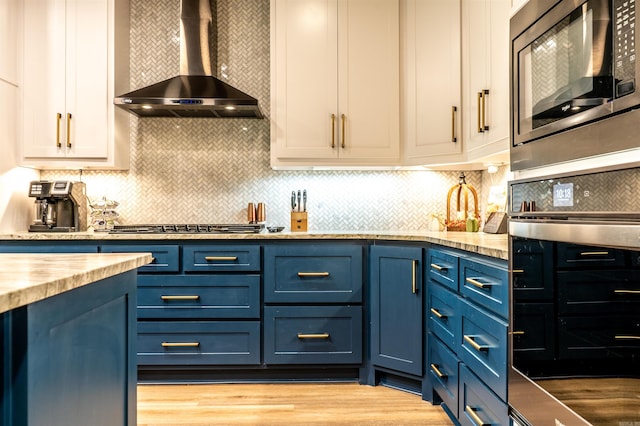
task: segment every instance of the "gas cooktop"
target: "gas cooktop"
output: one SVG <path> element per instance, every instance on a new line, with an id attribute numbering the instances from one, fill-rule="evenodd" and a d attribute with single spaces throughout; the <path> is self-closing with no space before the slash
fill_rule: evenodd
<path id="1" fill-rule="evenodd" d="M 195 234 L 199 233 L 218 234 L 248 234 L 259 233 L 265 228 L 264 224 L 144 224 L 140 225 L 115 225 L 113 229 L 108 232 L 112 234 Z"/>

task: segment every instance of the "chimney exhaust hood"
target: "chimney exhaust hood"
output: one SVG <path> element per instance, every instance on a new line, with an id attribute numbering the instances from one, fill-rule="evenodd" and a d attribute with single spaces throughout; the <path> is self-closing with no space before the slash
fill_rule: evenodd
<path id="1" fill-rule="evenodd" d="M 214 77 L 211 70 L 211 59 L 209 47 L 209 35 L 213 21 L 209 0 L 181 0 L 180 53 L 180 75 L 114 98 L 115 105 L 141 117 L 238 118 L 263 118 L 257 99 Z"/>

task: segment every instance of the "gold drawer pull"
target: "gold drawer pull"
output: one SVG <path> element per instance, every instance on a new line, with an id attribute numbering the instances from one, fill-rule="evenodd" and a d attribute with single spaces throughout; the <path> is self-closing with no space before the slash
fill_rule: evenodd
<path id="1" fill-rule="evenodd" d="M 162 347 L 199 347 L 200 343 L 198 342 L 163 342 L 161 343 Z"/>
<path id="2" fill-rule="evenodd" d="M 430 264 L 431 268 L 432 268 L 438 271 L 446 270 L 449 268 L 433 263 Z"/>
<path id="3" fill-rule="evenodd" d="M 609 252 L 607 251 L 594 251 L 590 252 L 582 252 L 581 251 L 580 256 L 604 256 L 609 255 Z"/>
<path id="4" fill-rule="evenodd" d="M 438 377 L 442 379 L 446 379 L 448 376 L 440 371 L 438 366 L 437 365 L 432 363 L 430 366 L 432 370 Z"/>
<path id="5" fill-rule="evenodd" d="M 329 335 L 331 334 L 327 333 L 311 334 L 297 333 L 297 338 L 300 339 L 327 339 L 331 336 Z"/>
<path id="6" fill-rule="evenodd" d="M 442 319 L 446 319 L 447 317 L 448 316 L 444 315 L 437 310 L 438 309 L 432 308 L 429 310 L 438 318 Z"/>
<path id="7" fill-rule="evenodd" d="M 165 301 L 176 300 L 197 300 L 201 297 L 198 295 L 161 295 L 161 299 Z"/>
<path id="8" fill-rule="evenodd" d="M 298 277 L 327 277 L 331 274 L 328 272 L 299 272 L 297 273 Z"/>
<path id="9" fill-rule="evenodd" d="M 616 335 L 615 338 L 617 340 L 640 340 L 640 336 L 632 335 Z"/>
<path id="10" fill-rule="evenodd" d="M 470 344 L 474 349 L 480 352 L 484 351 L 488 351 L 489 347 L 487 346 L 482 346 L 475 341 L 473 337 L 466 335 L 464 335 L 464 340 Z"/>
<path id="11" fill-rule="evenodd" d="M 492 284 L 488 283 L 483 283 L 473 278 L 466 278 L 466 282 L 467 282 L 479 288 L 489 288 L 493 285 Z"/>
<path id="12" fill-rule="evenodd" d="M 524 269 L 514 269 L 513 268 L 512 273 L 523 273 L 525 272 Z"/>
<path id="13" fill-rule="evenodd" d="M 491 424 L 489 423 L 485 423 L 478 415 L 475 410 L 471 406 L 467 405 L 465 407 L 465 412 L 469 414 L 473 421 L 477 426 L 490 426 Z"/>
<path id="14" fill-rule="evenodd" d="M 235 256 L 206 256 L 205 259 L 207 261 L 237 261 L 239 257 Z"/>
<path id="15" fill-rule="evenodd" d="M 524 335 L 525 333 L 525 331 L 523 331 L 517 330 L 519 331 L 514 331 L 510 334 L 515 335 Z"/>
<path id="16" fill-rule="evenodd" d="M 635 295 L 640 294 L 640 290 L 630 290 L 622 289 L 613 290 L 615 294 L 631 294 Z"/>

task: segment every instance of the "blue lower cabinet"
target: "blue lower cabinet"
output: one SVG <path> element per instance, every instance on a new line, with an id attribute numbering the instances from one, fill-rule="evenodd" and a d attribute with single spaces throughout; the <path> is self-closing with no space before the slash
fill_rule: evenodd
<path id="1" fill-rule="evenodd" d="M 235 319 L 239 318 L 254 319 L 260 319 L 260 275 L 200 275 L 194 276 L 145 274 L 138 277 L 138 318 L 143 319 Z"/>
<path id="2" fill-rule="evenodd" d="M 460 304 L 462 316 L 462 340 L 461 345 L 457 352 L 461 361 L 465 363 L 480 378 L 501 398 L 506 401 L 507 397 L 507 350 L 508 344 L 507 323 L 502 319 L 491 315 L 487 312 L 463 299 Z"/>
<path id="3" fill-rule="evenodd" d="M 260 321 L 147 321 L 138 323 L 138 365 L 182 365 L 187 366 L 210 365 L 255 365 L 260 364 Z"/>
<path id="4" fill-rule="evenodd" d="M 430 333 L 428 340 L 428 363 L 427 367 L 429 372 L 430 380 L 434 391 L 436 391 L 453 416 L 458 418 L 458 394 L 459 372 L 459 362 L 456 354 L 434 335 Z"/>
<path id="5" fill-rule="evenodd" d="M 83 244 L 75 242 L 71 243 L 66 242 L 46 243 L 35 243 L 32 241 L 27 242 L 13 242 L 9 243 L 5 242 L 0 245 L 0 253 L 98 253 L 98 246 L 94 244 Z"/>
<path id="6" fill-rule="evenodd" d="M 459 414 L 458 418 L 461 425 L 466 426 L 490 425 L 495 426 L 499 425 L 504 426 L 509 425 L 508 408 L 506 403 L 495 395 L 479 378 L 472 373 L 466 365 L 460 364 Z"/>
<path id="7" fill-rule="evenodd" d="M 264 364 L 360 364 L 362 360 L 362 308 L 358 306 L 265 306 L 264 311 Z"/>

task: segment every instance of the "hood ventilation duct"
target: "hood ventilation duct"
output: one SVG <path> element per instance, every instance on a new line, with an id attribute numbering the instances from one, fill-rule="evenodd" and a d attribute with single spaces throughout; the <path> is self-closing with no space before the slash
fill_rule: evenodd
<path id="1" fill-rule="evenodd" d="M 212 75 L 212 60 L 209 47 L 211 30 L 213 22 L 209 0 L 181 0 L 180 53 L 180 75 L 114 98 L 114 104 L 140 117 L 192 117 L 209 118 L 263 118 L 257 99 L 241 91 L 218 79 Z"/>

